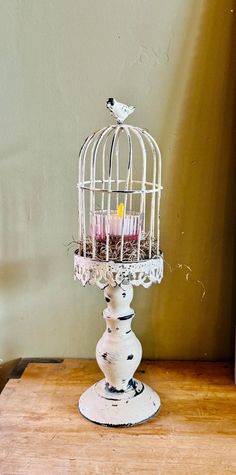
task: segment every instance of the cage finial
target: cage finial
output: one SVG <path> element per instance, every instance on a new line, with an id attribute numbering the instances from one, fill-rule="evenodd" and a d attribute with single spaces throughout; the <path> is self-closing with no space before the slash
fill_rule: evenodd
<path id="1" fill-rule="evenodd" d="M 122 124 L 129 115 L 134 112 L 135 108 L 134 106 L 128 106 L 125 104 L 119 102 L 114 98 L 108 98 L 107 102 L 106 103 L 107 108 L 110 110 L 112 117 L 113 115 L 116 119 L 118 124 Z"/>

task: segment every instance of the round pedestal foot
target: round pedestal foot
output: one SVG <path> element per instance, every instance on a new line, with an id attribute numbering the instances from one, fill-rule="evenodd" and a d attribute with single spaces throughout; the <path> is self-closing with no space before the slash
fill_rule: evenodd
<path id="1" fill-rule="evenodd" d="M 152 390 L 149 386 L 135 379 L 132 380 L 128 391 L 112 392 L 106 386 L 105 378 L 86 390 L 80 397 L 78 405 L 81 414 L 92 422 L 102 425 L 114 427 L 126 427 L 141 423 L 154 416 L 160 410 L 160 399 L 156 392 Z"/>

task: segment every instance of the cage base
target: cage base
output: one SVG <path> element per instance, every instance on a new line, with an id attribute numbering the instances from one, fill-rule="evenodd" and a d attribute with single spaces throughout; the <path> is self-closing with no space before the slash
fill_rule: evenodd
<path id="1" fill-rule="evenodd" d="M 160 254 L 157 258 L 134 262 L 128 262 L 100 261 L 85 257 L 80 256 L 77 249 L 74 255 L 74 278 L 79 280 L 84 287 L 86 284 L 95 285 L 102 289 L 107 285 L 116 286 L 128 282 L 136 287 L 141 285 L 146 288 L 150 287 L 153 283 L 160 283 L 163 277 L 163 255 L 160 250 Z"/>
<path id="2" fill-rule="evenodd" d="M 105 379 L 103 379 L 86 390 L 81 396 L 78 403 L 78 407 L 80 412 L 84 417 L 97 424 L 112 427 L 127 427 L 142 423 L 153 417 L 159 410 L 161 405 L 159 396 L 152 388 L 136 379 L 133 379 L 130 389 L 122 392 L 112 392 L 107 389 Z"/>

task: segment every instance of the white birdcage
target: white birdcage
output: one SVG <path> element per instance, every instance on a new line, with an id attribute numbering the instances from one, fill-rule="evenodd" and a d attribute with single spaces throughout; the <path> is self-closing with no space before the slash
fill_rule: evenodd
<path id="1" fill-rule="evenodd" d="M 78 217 L 78 248 L 75 252 L 74 262 L 75 278 L 80 280 L 83 284 L 95 284 L 104 289 L 104 296 L 107 306 L 103 313 L 106 324 L 106 330 L 96 345 L 96 360 L 106 377 L 86 390 L 81 396 L 79 402 L 79 410 L 88 419 L 99 424 L 111 426 L 124 427 L 143 422 L 157 413 L 160 407 L 160 398 L 149 386 L 132 377 L 141 360 L 142 352 L 141 344 L 131 329 L 131 323 L 135 313 L 130 306 L 133 295 L 133 285 L 148 287 L 153 283 L 161 282 L 163 274 L 163 257 L 159 247 L 160 237 L 161 158 L 159 147 L 148 131 L 142 128 L 124 124 L 124 120 L 134 109 L 109 98 L 106 104 L 117 120 L 117 124 L 99 130 L 86 139 L 81 149 L 79 159 L 78 198 L 79 202 Z"/>
<path id="2" fill-rule="evenodd" d="M 83 284 L 88 283 L 119 283 L 125 276 L 136 285 L 141 284 L 147 286 L 154 282 L 161 282 L 163 261 L 159 246 L 160 238 L 160 201 L 162 188 L 161 183 L 161 155 L 157 143 L 147 130 L 139 127 L 123 124 L 125 114 L 118 110 L 116 125 L 112 125 L 95 132 L 86 139 L 80 151 L 79 157 L 78 186 L 78 248 L 75 254 L 75 277 L 81 280 Z M 114 99 L 109 99 L 107 104 L 114 103 Z"/>

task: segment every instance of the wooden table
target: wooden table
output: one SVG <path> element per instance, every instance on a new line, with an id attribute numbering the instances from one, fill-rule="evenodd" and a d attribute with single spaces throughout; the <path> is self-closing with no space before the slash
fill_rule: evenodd
<path id="1" fill-rule="evenodd" d="M 130 428 L 114 429 L 95 425 L 85 419 L 78 413 L 77 406 L 78 397 L 86 388 L 100 378 L 101 374 L 95 361 L 70 359 L 58 364 L 29 364 L 21 378 L 9 381 L 0 397 L 0 421 L 1 425 L 0 460 L 0 475 L 58 475 L 71 474 L 86 475 L 93 474 L 116 475 L 120 474 L 137 475 L 217 475 L 236 474 L 236 391 L 233 381 L 233 367 L 226 363 L 160 362 L 143 361 L 136 376 L 158 391 L 162 401 L 162 407 L 159 415 L 144 424 Z"/>

